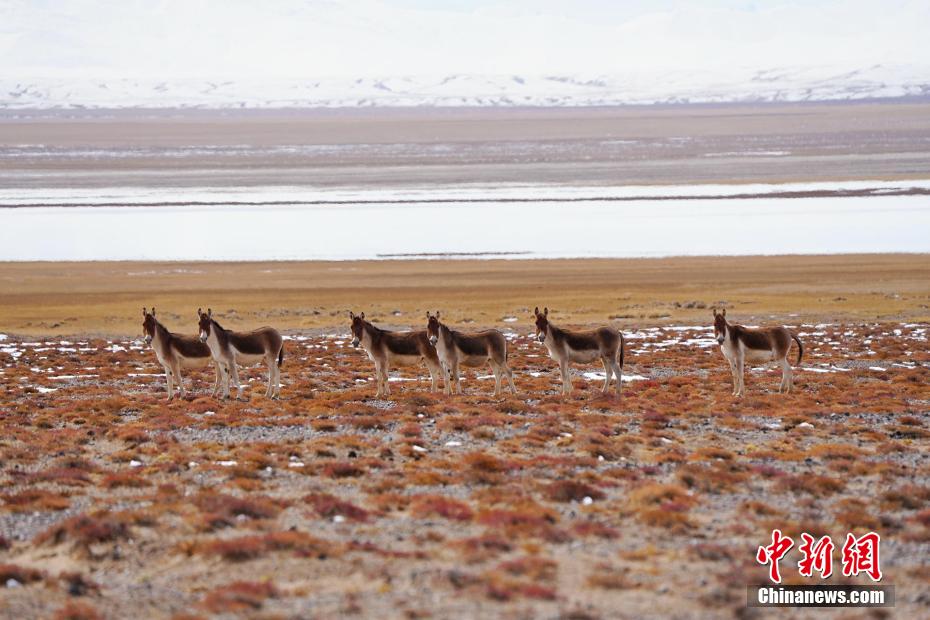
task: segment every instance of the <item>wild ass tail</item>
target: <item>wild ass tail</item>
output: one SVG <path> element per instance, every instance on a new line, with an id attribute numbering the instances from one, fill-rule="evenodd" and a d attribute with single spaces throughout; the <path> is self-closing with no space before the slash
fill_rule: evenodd
<path id="1" fill-rule="evenodd" d="M 621 369 L 623 368 L 624 363 L 624 359 L 625 351 L 624 353 L 625 345 L 625 340 L 622 332 L 619 333 L 620 339 L 620 345 L 617 357 L 617 360 Z"/>
<path id="2" fill-rule="evenodd" d="M 791 332 L 791 338 L 797 343 L 798 347 L 798 356 L 797 360 L 796 365 L 800 365 L 802 359 L 803 353 L 803 346 L 798 336 Z"/>
<path id="3" fill-rule="evenodd" d="M 277 362 L 277 366 L 280 368 L 282 366 L 283 360 L 283 354 L 284 350 L 283 343 L 281 347 L 279 350 Z"/>

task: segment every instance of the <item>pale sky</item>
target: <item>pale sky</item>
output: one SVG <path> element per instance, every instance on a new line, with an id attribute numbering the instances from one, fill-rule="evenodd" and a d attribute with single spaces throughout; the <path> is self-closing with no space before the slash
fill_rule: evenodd
<path id="1" fill-rule="evenodd" d="M 287 78 L 415 75 L 476 74 L 616 74 L 646 72 L 659 69 L 710 70 L 834 65 L 913 64 L 930 66 L 930 0 L 704 0 L 511 0 L 263 0 L 0 0 L 0 78 Z"/>

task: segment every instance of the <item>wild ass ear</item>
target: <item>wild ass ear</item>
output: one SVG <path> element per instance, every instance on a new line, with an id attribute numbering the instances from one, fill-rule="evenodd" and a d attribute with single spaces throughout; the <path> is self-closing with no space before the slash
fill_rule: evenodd
<path id="1" fill-rule="evenodd" d="M 435 317 L 438 320 L 440 316 L 440 311 L 437 310 Z"/>
<path id="2" fill-rule="evenodd" d="M 151 315 L 154 317 L 156 313 L 156 310 L 154 306 L 153 306 L 151 311 Z"/>
<path id="3" fill-rule="evenodd" d="M 725 317 L 726 315 L 726 308 L 723 308 L 721 312 L 721 316 Z"/>
<path id="4" fill-rule="evenodd" d="M 538 316 L 539 314 L 539 309 L 537 305 L 534 309 L 534 316 Z"/>
<path id="5" fill-rule="evenodd" d="M 359 316 L 360 319 L 364 320 L 365 318 L 365 313 L 363 312 L 361 312 Z"/>
<path id="6" fill-rule="evenodd" d="M 210 308 L 208 308 L 207 312 L 207 316 L 210 317 L 212 317 L 212 309 Z"/>
<path id="7" fill-rule="evenodd" d="M 144 317 L 148 315 L 147 314 L 146 307 L 143 307 L 143 315 Z"/>
<path id="8" fill-rule="evenodd" d="M 349 313 L 349 317 L 354 320 L 355 316 L 354 312 L 350 310 Z"/>
<path id="9" fill-rule="evenodd" d="M 547 317 L 549 312 L 548 307 L 545 307 L 544 310 L 544 316 L 546 316 Z"/>
<path id="10" fill-rule="evenodd" d="M 198 316 L 199 317 L 203 315 L 202 308 L 198 308 L 197 312 Z"/>
<path id="11" fill-rule="evenodd" d="M 717 309 L 716 307 L 712 307 L 711 310 L 712 310 L 712 314 L 715 318 L 717 315 Z"/>

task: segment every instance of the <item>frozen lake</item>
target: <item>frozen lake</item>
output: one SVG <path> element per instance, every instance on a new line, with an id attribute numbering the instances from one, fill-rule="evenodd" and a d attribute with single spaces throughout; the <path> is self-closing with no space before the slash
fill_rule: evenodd
<path id="1" fill-rule="evenodd" d="M 646 196 L 609 200 L 565 191 L 547 194 L 546 201 L 509 201 L 507 193 L 483 194 L 478 202 L 463 194 L 432 203 L 428 192 L 417 198 L 426 202 L 388 202 L 395 197 L 346 195 L 337 202 L 290 204 L 242 204 L 238 196 L 223 204 L 195 205 L 196 197 L 182 197 L 189 204 L 169 206 L 144 206 L 147 201 L 125 190 L 81 204 L 82 196 L 0 196 L 0 206 L 39 200 L 43 204 L 69 204 L 74 206 L 0 208 L 0 261 L 52 260 L 338 260 L 433 256 L 455 256 L 528 258 L 601 257 L 646 257 L 692 255 L 814 254 L 889 252 L 930 252 L 930 197 L 923 195 L 885 195 L 784 198 L 778 197 L 669 199 L 675 188 L 650 189 L 663 199 Z M 98 206 L 109 200 L 128 206 Z"/>

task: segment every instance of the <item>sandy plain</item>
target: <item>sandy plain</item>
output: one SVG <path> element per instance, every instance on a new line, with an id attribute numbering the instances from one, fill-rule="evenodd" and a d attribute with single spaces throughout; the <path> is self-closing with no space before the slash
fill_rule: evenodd
<path id="1" fill-rule="evenodd" d="M 576 185 L 736 183 L 930 178 L 930 116 L 927 103 L 860 102 L 760 105 L 634 106 L 610 108 L 408 109 L 219 111 L 201 110 L 77 110 L 0 112 L 0 189 L 12 187 L 207 186 L 301 185 L 371 187 L 456 184 L 552 183 Z"/>

